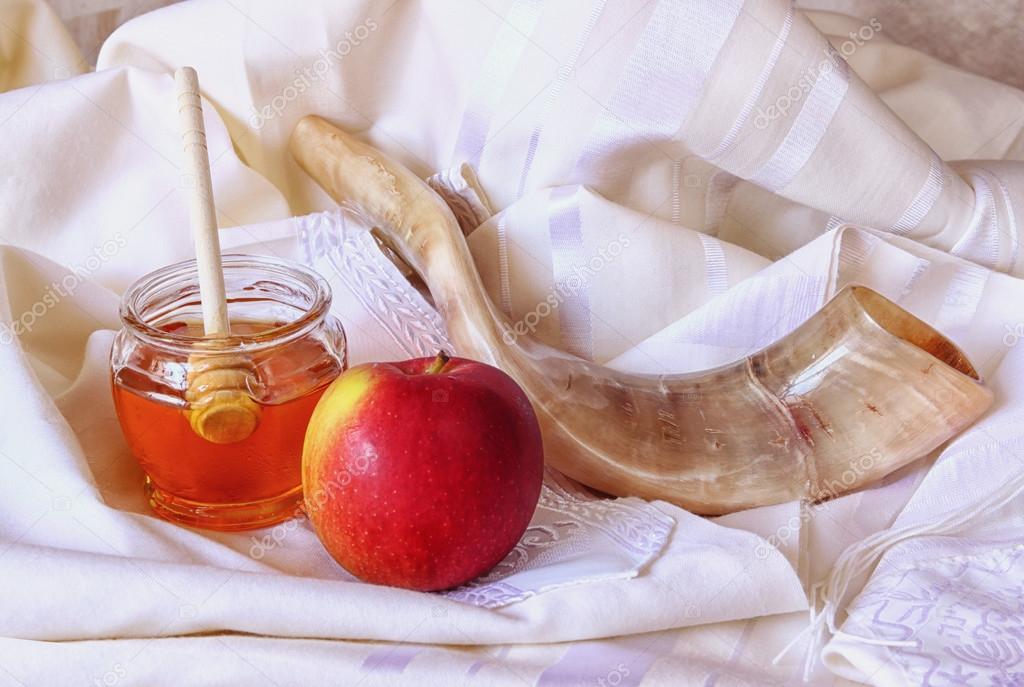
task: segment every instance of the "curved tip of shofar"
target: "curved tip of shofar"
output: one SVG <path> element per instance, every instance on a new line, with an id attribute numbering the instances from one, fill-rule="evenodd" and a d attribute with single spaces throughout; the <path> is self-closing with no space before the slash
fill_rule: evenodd
<path id="1" fill-rule="evenodd" d="M 667 500 L 699 514 L 719 514 L 797 499 L 822 500 L 859 488 L 930 452 L 974 422 L 991 404 L 991 395 L 963 354 L 944 336 L 869 288 L 848 286 L 794 332 L 746 359 L 703 373 L 669 376 L 650 376 L 622 373 L 583 361 L 515 335 L 485 293 L 455 218 L 440 198 L 422 181 L 398 163 L 319 118 L 306 117 L 292 135 L 291 150 L 297 161 L 335 200 L 351 204 L 389 235 L 394 247 L 424 278 L 460 353 L 499 366 L 517 380 L 531 398 L 541 423 L 547 462 L 568 475 L 602 492 Z"/>

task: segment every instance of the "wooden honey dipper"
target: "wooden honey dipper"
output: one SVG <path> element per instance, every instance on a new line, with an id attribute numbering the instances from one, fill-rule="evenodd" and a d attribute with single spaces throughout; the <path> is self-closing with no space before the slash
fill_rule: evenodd
<path id="1" fill-rule="evenodd" d="M 205 336 L 216 339 L 230 337 L 230 324 L 228 316 L 223 271 L 207 145 L 197 73 L 192 67 L 182 67 L 175 72 L 176 96 L 185 161 L 185 173 L 193 180 L 190 196 L 190 216 L 193 229 Z M 243 356 L 215 352 L 190 354 L 185 397 L 189 404 L 187 412 L 190 425 L 197 435 L 214 443 L 234 443 L 249 437 L 259 424 L 261 408 L 251 397 L 249 390 L 256 376 L 252 362 Z"/>

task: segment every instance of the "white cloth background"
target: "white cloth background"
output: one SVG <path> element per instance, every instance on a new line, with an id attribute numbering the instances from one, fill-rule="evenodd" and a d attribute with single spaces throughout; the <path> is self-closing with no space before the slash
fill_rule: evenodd
<path id="1" fill-rule="evenodd" d="M 871 647 L 840 636 L 826 650 L 825 662 L 839 674 L 855 677 L 878 674 L 888 682 L 898 682 L 903 676 L 919 684 L 953 684 L 959 679 L 967 684 L 1014 685 L 1024 683 L 1024 627 L 1021 623 L 1024 574 L 1024 501 L 1018 498 L 1001 508 L 987 508 L 983 517 L 950 536 L 919 537 L 890 548 L 862 593 L 851 606 L 847 632 L 892 645 Z M 981 494 L 996 492 L 1005 482 L 1023 473 L 1024 419 L 1018 402 L 1022 397 L 1019 381 L 1024 370 L 1024 349 L 1016 349 L 1007 356 L 994 381 L 1005 404 L 979 423 L 975 431 L 952 443 L 894 523 L 896 528 L 928 521 Z"/>
<path id="2" fill-rule="evenodd" d="M 0 679 L 15 685 L 113 681 L 122 686 L 176 681 L 198 684 L 306 684 L 324 678 L 363 684 L 479 682 L 483 684 L 784 684 L 802 674 L 800 647 L 773 666 L 770 660 L 807 622 L 804 593 L 847 546 L 892 525 L 930 469 L 930 456 L 872 488 L 809 510 L 788 504 L 706 521 L 656 503 L 676 524 L 666 550 L 635 578 L 564 587 L 494 610 L 340 580 L 304 526 L 258 562 L 248 555 L 248 537 L 192 532 L 157 521 L 144 511 L 138 474 L 117 435 L 104 371 L 119 291 L 143 272 L 190 254 L 186 207 L 180 190 L 171 69 L 196 65 L 204 88 L 214 183 L 226 243 L 236 249 L 311 259 L 293 222 L 270 222 L 332 207 L 287 156 L 286 139 L 298 117 L 313 112 L 326 116 L 400 158 L 424 177 L 469 160 L 499 213 L 470 234 L 470 245 L 491 295 L 515 320 L 526 317 L 577 270 L 617 242 L 580 291 L 537 324 L 536 336 L 599 361 L 645 372 L 694 370 L 741 356 L 791 330 L 847 282 L 867 283 L 952 336 L 989 377 L 1024 333 L 1018 218 L 1024 217 L 1023 94 L 889 42 L 870 18 L 813 15 L 833 44 L 801 13 L 780 0 L 730 0 L 714 3 L 503 0 L 294 3 L 197 0 L 142 16 L 116 31 L 101 51 L 97 72 L 0 94 L 0 306 L 3 319 L 0 454 L 0 578 L 7 588 L 0 612 Z M 833 644 L 812 677 L 816 684 L 915 682 L 886 648 Z M 404 354 L 340 274 L 332 277 L 357 361 Z M 14 32 L 33 48 L 22 53 L 45 67 L 64 59 L 38 39 Z M 1022 401 L 1001 392 L 996 412 L 1017 412 Z M 932 632 L 921 652 L 943 654 L 942 636 Z M 983 424 L 960 441 L 980 441 Z"/>

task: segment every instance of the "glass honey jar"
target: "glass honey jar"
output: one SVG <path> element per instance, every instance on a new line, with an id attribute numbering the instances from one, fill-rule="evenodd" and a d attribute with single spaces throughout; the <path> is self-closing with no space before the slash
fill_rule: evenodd
<path id="1" fill-rule="evenodd" d="M 204 337 L 196 261 L 181 262 L 150 273 L 131 286 L 123 296 L 120 312 L 123 327 L 115 339 L 111 353 L 111 377 L 115 409 L 128 446 L 146 474 L 145 485 L 151 507 L 161 517 L 181 524 L 219 530 L 242 530 L 268 526 L 298 514 L 301 502 L 301 453 L 307 423 L 325 387 L 347 367 L 347 344 L 342 326 L 329 312 L 331 296 L 326 280 L 301 265 L 273 258 L 226 254 L 223 267 L 231 336 L 215 339 Z"/>

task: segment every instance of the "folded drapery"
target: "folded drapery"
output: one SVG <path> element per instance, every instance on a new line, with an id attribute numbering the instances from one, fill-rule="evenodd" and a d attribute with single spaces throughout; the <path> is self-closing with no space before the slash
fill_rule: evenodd
<path id="1" fill-rule="evenodd" d="M 1005 403 L 965 436 L 951 444 L 894 523 L 891 532 L 895 534 L 947 520 L 950 525 L 944 531 L 892 543 L 864 590 L 849 607 L 850 619 L 826 650 L 825 661 L 835 672 L 855 680 L 880 673 L 888 683 L 898 684 L 902 675 L 911 682 L 930 684 L 961 677 L 971 684 L 1012 685 L 1024 682 L 1024 641 L 1020 621 L 1024 567 L 1024 499 L 1018 498 L 1024 476 L 1024 420 L 1018 400 L 1022 398 L 1019 382 L 1024 364 L 1024 349 L 1014 348 L 1001 366 L 993 382 Z M 967 522 L 958 513 L 971 504 L 979 504 L 981 515 Z"/>
<path id="2" fill-rule="evenodd" d="M 424 177 L 469 162 L 497 213 L 468 234 L 473 255 L 494 302 L 546 342 L 616 367 L 652 372 L 687 371 L 733 360 L 790 331 L 846 283 L 867 283 L 951 336 L 987 376 L 1002 375 L 1001 360 L 1024 334 L 1017 219 L 1024 215 L 1018 91 L 956 70 L 885 40 L 877 21 L 815 16 L 837 33 L 829 43 L 802 13 L 781 0 L 737 2 L 378 2 L 281 4 L 210 0 L 178 4 L 129 22 L 102 48 L 97 73 L 0 94 L 3 177 L 0 193 L 1 344 L 0 578 L 8 583 L 0 620 L 0 677 L 31 685 L 114 679 L 119 684 L 152 684 L 172 670 L 198 685 L 230 682 L 309 683 L 329 665 L 340 681 L 450 683 L 452 674 L 502 683 L 782 683 L 803 674 L 802 644 L 773 666 L 770 661 L 806 623 L 807 615 L 764 617 L 799 610 L 845 548 L 910 516 L 940 515 L 939 502 L 902 508 L 920 483 L 923 495 L 942 466 L 963 462 L 957 448 L 984 440 L 984 423 L 963 437 L 930 474 L 931 456 L 870 489 L 813 507 L 787 504 L 706 521 L 661 503 L 644 506 L 673 521 L 669 543 L 649 560 L 604 563 L 613 574 L 575 586 L 561 585 L 497 609 L 344 580 L 302 524 L 268 550 L 254 559 L 249 536 L 194 532 L 157 521 L 146 512 L 138 472 L 118 435 L 105 378 L 105 357 L 116 322 L 117 293 L 141 273 L 190 254 L 169 71 L 193 63 L 201 74 L 219 216 L 227 248 L 309 261 L 331 278 L 356 361 L 422 352 L 387 321 L 395 314 L 348 261 L 362 255 L 383 271 L 384 290 L 434 324 L 437 318 L 376 252 L 319 250 L 312 219 L 283 220 L 333 206 L 286 155 L 287 137 L 298 118 L 312 112 L 326 116 L 399 158 Z M 849 678 L 883 684 L 922 680 L 896 648 L 836 639 L 827 652 L 829 667 Z M 948 658 L 946 633 L 922 631 L 916 656 Z M 572 278 L 583 283 L 548 316 L 534 317 L 537 306 Z M 967 531 L 965 555 L 999 553 L 1004 544 Z M 1002 387 L 995 413 L 1016 413 L 1020 401 Z M 882 570 L 925 569 L 897 551 Z M 868 584 L 860 609 L 889 589 Z M 490 649 L 453 649 L 425 644 L 494 646 Z M 1003 443 L 998 455 L 1017 457 L 1015 444 Z M 1011 644 L 996 633 L 972 641 Z M 994 661 L 977 649 L 956 656 Z"/>
<path id="3" fill-rule="evenodd" d="M 36 85 L 47 81 L 64 79 L 85 72 L 87 66 L 74 42 L 50 7 L 44 3 L 33 0 L 3 0 L 0 5 L 0 53 L 3 57 L 0 67 L 0 92 Z"/>

